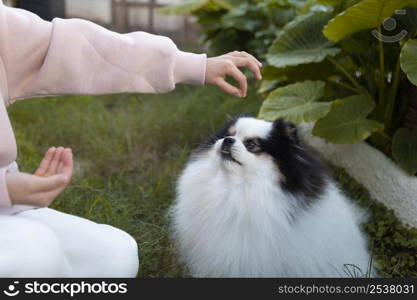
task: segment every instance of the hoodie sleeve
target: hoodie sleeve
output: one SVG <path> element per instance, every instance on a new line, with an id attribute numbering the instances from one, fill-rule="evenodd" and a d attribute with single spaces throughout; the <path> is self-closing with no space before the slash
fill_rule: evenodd
<path id="1" fill-rule="evenodd" d="M 101 94 L 135 92 L 154 93 L 170 91 L 179 83 L 203 84 L 205 79 L 206 55 L 189 53 L 178 50 L 175 44 L 168 38 L 141 32 L 122 34 L 115 33 L 88 21 L 77 19 L 55 19 L 51 22 L 44 21 L 30 12 L 5 6 L 0 1 L 0 57 L 5 67 L 8 86 L 8 99 L 13 100 L 31 97 L 68 94 Z"/>
<path id="2" fill-rule="evenodd" d="M 11 205 L 11 201 L 9 197 L 8 190 L 6 184 L 5 173 L 6 175 L 7 169 L 8 168 L 0 168 L 0 207 L 10 207 Z"/>

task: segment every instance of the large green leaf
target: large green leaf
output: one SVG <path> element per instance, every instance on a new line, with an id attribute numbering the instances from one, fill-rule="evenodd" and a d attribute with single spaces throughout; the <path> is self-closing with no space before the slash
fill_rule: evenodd
<path id="1" fill-rule="evenodd" d="M 410 40 L 406 42 L 402 49 L 400 57 L 401 63 L 401 67 L 404 72 L 407 76 L 410 81 L 415 85 L 417 85 L 417 40 L 413 39 L 415 40 Z"/>
<path id="2" fill-rule="evenodd" d="M 288 72 L 288 68 L 276 68 L 269 65 L 268 65 L 262 68 L 262 76 L 263 80 L 273 80 L 280 79 L 284 78 L 287 72 Z"/>
<path id="3" fill-rule="evenodd" d="M 215 3 L 222 8 L 230 10 L 231 9 L 238 5 L 240 3 L 239 1 L 229 0 L 211 0 Z"/>
<path id="4" fill-rule="evenodd" d="M 263 68 L 262 73 L 262 77 L 269 80 L 274 79 L 284 79 L 293 82 L 309 80 L 325 80 L 329 77 L 335 74 L 335 68 L 333 64 L 327 60 L 321 62 L 295 66 L 283 68 L 277 68 L 270 66 Z"/>
<path id="5" fill-rule="evenodd" d="M 417 0 L 364 0 L 349 8 L 332 19 L 324 29 L 324 33 L 327 38 L 332 41 L 337 42 L 359 31 L 368 29 L 377 28 L 389 17 L 393 15 L 398 10 L 405 7 L 413 7 L 417 6 Z"/>
<path id="6" fill-rule="evenodd" d="M 228 9 L 233 9 L 234 5 L 233 1 L 227 0 L 185 0 L 179 3 L 167 6 L 159 9 L 158 12 L 164 14 L 189 14 L 194 12 L 200 9 L 206 5 L 210 3 L 214 4 L 221 8 Z"/>
<path id="7" fill-rule="evenodd" d="M 273 121 L 279 118 L 284 118 L 295 123 L 308 122 L 313 122 L 325 116 L 329 112 L 331 103 L 325 102 L 316 102 L 323 97 L 325 88 L 325 83 L 321 81 L 306 81 L 279 88 L 270 93 L 268 97 L 264 102 L 260 110 L 259 118 L 271 121 Z"/>
<path id="8" fill-rule="evenodd" d="M 319 4 L 335 6 L 340 6 L 345 7 L 343 8 L 349 7 L 362 0 L 317 0 L 317 1 Z"/>
<path id="9" fill-rule="evenodd" d="M 402 128 L 397 130 L 394 136 L 393 141 L 393 145 L 392 152 L 394 159 L 398 162 L 400 166 L 408 172 L 413 175 L 417 173 L 417 129 L 413 130 Z"/>
<path id="10" fill-rule="evenodd" d="M 333 47 L 333 43 L 328 41 L 324 36 L 322 32 L 324 25 L 332 18 L 329 14 L 322 12 L 316 12 L 304 15 L 301 15 L 285 26 L 283 30 L 278 35 L 276 39 L 270 48 L 267 57 L 268 62 L 272 65 L 279 68 L 304 64 L 321 62 L 328 56 L 334 56 L 340 52 L 339 48 Z"/>
<path id="11" fill-rule="evenodd" d="M 357 95 L 334 101 L 332 105 L 331 110 L 324 118 L 318 121 L 313 129 L 313 134 L 323 138 L 329 142 L 339 144 L 350 144 L 359 142 L 369 137 L 372 133 L 383 129 L 383 124 L 366 118 L 375 107 L 374 101 L 367 95 Z"/>
<path id="12" fill-rule="evenodd" d="M 186 0 L 176 4 L 167 6 L 162 8 L 158 10 L 159 13 L 168 14 L 188 14 L 193 12 L 201 8 L 211 1 L 209 0 Z"/>
<path id="13" fill-rule="evenodd" d="M 257 91 L 257 92 L 262 94 L 263 93 L 267 93 L 278 87 L 276 86 L 279 86 L 281 82 L 278 80 L 262 80 L 261 84 Z"/>

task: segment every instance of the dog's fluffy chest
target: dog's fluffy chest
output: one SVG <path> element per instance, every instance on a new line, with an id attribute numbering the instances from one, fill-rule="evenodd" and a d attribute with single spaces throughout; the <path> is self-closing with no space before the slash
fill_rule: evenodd
<path id="1" fill-rule="evenodd" d="M 192 196 L 188 201 L 184 198 L 183 205 L 177 204 L 175 211 L 178 228 L 183 228 L 180 246 L 182 254 L 186 256 L 188 261 L 193 261 L 196 254 L 200 252 L 199 262 L 195 261 L 194 276 L 242 276 L 243 272 L 253 276 L 261 276 L 256 270 L 261 267 L 264 271 L 272 266 L 269 262 L 272 252 L 275 257 L 278 250 L 277 246 L 282 242 L 278 239 L 283 236 L 284 232 L 279 235 L 275 232 L 276 228 L 285 228 L 285 222 L 281 222 L 285 216 L 280 212 L 279 207 L 260 197 L 252 189 L 243 186 L 230 189 L 230 185 L 228 189 L 220 189 Z M 272 270 L 277 267 L 275 263 L 269 272 L 271 276 L 277 273 Z M 239 262 L 245 261 L 245 271 Z M 225 272 L 225 262 L 230 262 Z M 199 199 L 198 203 L 192 199 Z M 283 269 L 284 265 L 279 267 Z"/>
<path id="2" fill-rule="evenodd" d="M 229 182 L 219 175 L 205 177 L 203 172 L 198 177 L 190 167 L 183 175 L 178 186 L 178 201 L 173 207 L 174 230 L 182 258 L 186 261 L 193 276 L 204 277 L 300 277 L 329 276 L 336 277 L 343 276 L 343 264 L 357 264 L 366 269 L 366 265 L 369 259 L 365 241 L 352 215 L 352 211 L 336 188 L 331 186 L 325 196 L 312 208 L 301 213 L 299 208 L 295 207 L 297 201 L 286 195 L 265 180 L 251 183 L 237 182 Z M 348 244 L 356 245 L 354 249 L 349 249 Z"/>

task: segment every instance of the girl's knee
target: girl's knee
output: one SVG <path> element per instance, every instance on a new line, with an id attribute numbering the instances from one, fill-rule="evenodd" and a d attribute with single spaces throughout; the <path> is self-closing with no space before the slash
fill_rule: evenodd
<path id="1" fill-rule="evenodd" d="M 6 234 L 2 232 L 0 238 L 2 242 L 0 246 L 0 277 L 60 277 L 69 275 L 69 267 L 66 258 L 55 233 L 43 224 L 22 218 L 14 217 L 10 217 L 9 221 L 4 218 L 0 221 L 0 226 L 7 223 L 7 227 L 14 228 Z"/>
<path id="2" fill-rule="evenodd" d="M 136 277 L 139 267 L 138 245 L 134 238 L 124 231 L 108 225 L 98 225 L 107 233 L 102 236 L 104 238 L 102 247 L 103 252 L 103 256 L 106 256 L 106 263 L 108 263 L 108 267 L 106 269 L 108 272 L 107 276 L 112 277 Z"/>

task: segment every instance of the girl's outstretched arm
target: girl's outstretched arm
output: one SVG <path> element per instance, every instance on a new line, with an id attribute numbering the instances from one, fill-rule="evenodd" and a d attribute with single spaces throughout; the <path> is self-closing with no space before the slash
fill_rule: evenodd
<path id="1" fill-rule="evenodd" d="M 237 67 L 246 67 L 253 73 L 256 79 L 261 79 L 260 62 L 250 54 L 236 51 L 217 57 L 207 59 L 205 54 L 196 54 L 180 51 L 169 38 L 141 32 L 122 34 L 115 33 L 88 21 L 77 19 L 66 20 L 57 18 L 50 22 L 44 21 L 30 12 L 4 6 L 0 0 L 0 85 L 4 80 L 1 73 L 5 74 L 8 87 L 0 86 L 0 90 L 8 103 L 23 98 L 68 94 L 101 94 L 135 92 L 153 93 L 170 91 L 179 83 L 201 84 L 205 83 L 215 85 L 227 93 L 240 97 L 246 96 L 247 86 L 247 79 Z M 228 84 L 225 80 L 227 76 L 233 77 L 239 84 L 238 88 Z"/>
<path id="2" fill-rule="evenodd" d="M 181 52 L 169 38 L 141 32 L 122 34 L 115 33 L 88 21 L 77 19 L 55 19 L 51 22 L 44 21 L 34 14 L 26 11 L 5 6 L 0 0 L 0 73 L 5 72 L 7 81 L 7 89 L 6 100 L 14 100 L 31 97 L 67 94 L 99 94 L 133 92 L 155 93 L 172 90 L 177 83 L 203 84 L 205 80 L 206 62 L 206 55 Z"/>

